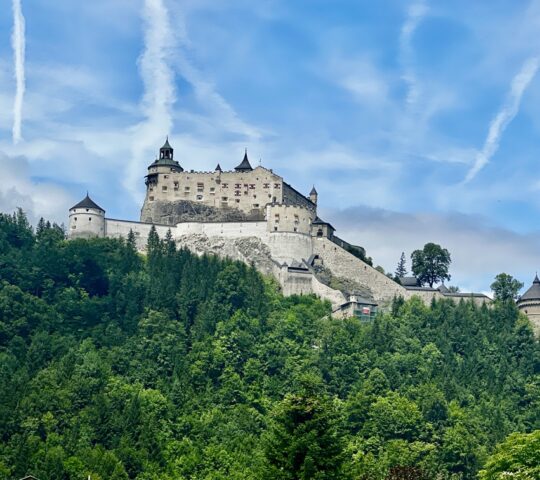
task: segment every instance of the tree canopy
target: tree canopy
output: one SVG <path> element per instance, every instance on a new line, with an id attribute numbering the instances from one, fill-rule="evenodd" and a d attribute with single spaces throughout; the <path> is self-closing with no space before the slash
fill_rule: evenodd
<path id="1" fill-rule="evenodd" d="M 523 286 L 523 283 L 517 280 L 510 275 L 505 273 L 500 273 L 495 277 L 495 281 L 491 284 L 490 289 L 494 292 L 494 296 L 495 300 L 502 301 L 512 301 L 512 302 L 516 300 L 519 292 Z"/>
<path id="2" fill-rule="evenodd" d="M 449 268 L 451 261 L 451 256 L 448 250 L 435 243 L 427 243 L 422 250 L 416 250 L 411 254 L 412 266 L 412 271 L 421 286 L 426 284 L 431 287 L 435 284 L 446 280 L 450 280 Z"/>
<path id="3" fill-rule="evenodd" d="M 43 221 L 34 233 L 22 211 L 12 215 L 0 215 L 0 480 L 18 478 L 29 474 L 48 480 L 94 479 L 183 480 L 335 479 L 366 480 L 430 479 L 451 480 L 480 478 L 491 480 L 506 471 L 536 473 L 540 414 L 540 349 L 527 319 L 509 302 L 496 302 L 491 309 L 468 302 L 435 301 L 428 307 L 418 299 L 395 301 L 389 312 L 380 312 L 372 322 L 332 319 L 330 305 L 312 296 L 282 297 L 275 283 L 244 264 L 179 250 L 171 237 L 150 236 L 147 256 L 137 254 L 133 234 L 126 241 L 118 239 L 65 240 L 61 227 Z"/>

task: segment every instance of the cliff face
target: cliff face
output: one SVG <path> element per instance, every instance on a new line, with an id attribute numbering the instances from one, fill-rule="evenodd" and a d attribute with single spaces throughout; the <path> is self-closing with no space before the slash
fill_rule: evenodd
<path id="1" fill-rule="evenodd" d="M 145 201 L 141 213 L 141 222 L 149 223 L 153 223 L 173 226 L 182 222 L 224 222 L 259 221 L 264 219 L 262 214 L 259 210 L 255 211 L 251 214 L 247 214 L 239 210 L 232 208 L 221 208 L 211 207 L 200 203 L 184 200 L 178 200 L 173 202 L 155 201 L 151 202 Z"/>

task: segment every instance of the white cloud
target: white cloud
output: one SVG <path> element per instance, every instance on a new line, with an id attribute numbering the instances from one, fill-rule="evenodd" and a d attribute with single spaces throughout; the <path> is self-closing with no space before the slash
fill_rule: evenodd
<path id="1" fill-rule="evenodd" d="M 412 4 L 408 9 L 407 16 L 400 33 L 400 48 L 401 60 L 405 70 L 403 76 L 404 81 L 407 83 L 408 89 L 406 100 L 408 105 L 412 105 L 416 103 L 420 94 L 420 90 L 419 83 L 414 71 L 413 60 L 413 56 L 412 39 L 416 30 L 428 11 L 427 5 L 425 0 L 420 0 Z"/>
<path id="2" fill-rule="evenodd" d="M 506 128 L 518 113 L 522 97 L 524 93 L 536 74 L 540 65 L 540 57 L 534 56 L 525 61 L 519 73 L 513 78 L 510 91 L 507 99 L 503 107 L 492 120 L 490 124 L 488 134 L 482 149 L 477 155 L 474 164 L 467 174 L 464 183 L 470 182 L 484 166 L 488 163 L 491 158 L 497 151 L 502 134 Z"/>
<path id="3" fill-rule="evenodd" d="M 393 272 L 402 251 L 408 258 L 408 266 L 410 270 L 410 255 L 413 250 L 421 248 L 428 242 L 438 243 L 449 250 L 452 256 L 452 263 L 450 271 L 452 278 L 451 284 L 457 284 L 465 290 L 474 291 L 486 291 L 497 273 L 506 272 L 515 276 L 527 285 L 536 270 L 540 269 L 540 251 L 538 247 L 538 232 L 527 234 L 521 234 L 492 225 L 484 217 L 454 213 L 441 214 L 425 213 L 411 214 L 360 206 L 343 210 L 331 210 L 320 213 L 337 228 L 337 234 L 346 240 L 360 245 L 366 248 L 368 255 L 373 257 L 374 264 L 380 264 L 387 270 Z"/>
<path id="4" fill-rule="evenodd" d="M 133 136 L 131 150 L 132 157 L 124 184 L 127 189 L 136 197 L 137 189 L 141 175 L 144 171 L 157 145 L 161 145 L 164 140 L 164 135 L 169 134 L 173 128 L 172 107 L 176 99 L 176 92 L 173 71 L 171 67 L 172 50 L 174 46 L 174 35 L 169 20 L 169 14 L 163 0 L 145 0 L 142 15 L 144 26 L 144 50 L 139 59 L 139 69 L 144 87 L 144 93 L 141 104 L 141 109 L 145 119 L 132 128 Z"/>
<path id="5" fill-rule="evenodd" d="M 22 113 L 25 88 L 25 20 L 22 11 L 21 0 L 13 0 L 12 5 L 14 24 L 12 38 L 12 44 L 14 59 L 14 68 L 16 83 L 16 91 L 14 100 L 13 115 L 13 124 L 12 137 L 15 144 L 21 141 L 22 137 Z"/>
<path id="6" fill-rule="evenodd" d="M 0 172 L 2 179 L 0 183 L 0 211 L 9 213 L 14 211 L 19 207 L 23 208 L 32 223 L 36 223 L 40 216 L 59 223 L 65 222 L 66 214 L 66 206 L 74 203 L 73 198 L 66 193 L 64 189 L 51 183 L 31 180 L 29 164 L 27 158 L 22 156 L 10 157 L 0 150 Z"/>

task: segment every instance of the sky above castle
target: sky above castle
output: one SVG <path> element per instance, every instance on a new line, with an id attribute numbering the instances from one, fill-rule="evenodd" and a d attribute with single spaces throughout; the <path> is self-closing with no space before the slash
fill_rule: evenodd
<path id="1" fill-rule="evenodd" d="M 319 191 L 320 215 L 333 223 L 341 237 L 365 247 L 376 263 L 393 271 L 402 251 L 407 254 L 431 240 L 442 244 L 453 254 L 452 283 L 467 289 L 487 291 L 494 275 L 504 270 L 529 284 L 540 265 L 540 185 L 539 154 L 540 122 L 540 0 L 442 1 L 288 0 L 94 0 L 90 2 L 35 0 L 6 0 L 0 19 L 0 211 L 10 211 L 21 205 L 33 219 L 43 216 L 66 222 L 68 208 L 89 191 L 110 217 L 138 219 L 144 193 L 143 175 L 168 133 L 179 163 L 186 169 L 212 170 L 218 162 L 227 170 L 238 164 L 246 146 L 252 163 L 272 168 L 306 195 L 314 183 Z"/>

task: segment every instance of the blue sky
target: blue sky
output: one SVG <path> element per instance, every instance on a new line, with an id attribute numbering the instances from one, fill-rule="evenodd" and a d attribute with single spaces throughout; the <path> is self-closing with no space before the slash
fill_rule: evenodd
<path id="1" fill-rule="evenodd" d="M 540 128 L 540 1 L 494 0 L 487 2 L 454 1 L 284 0 L 95 0 L 91 2 L 11 0 L 20 3 L 25 22 L 25 89 L 21 111 L 21 140 L 14 143 L 13 129 L 16 86 L 13 40 L 14 11 L 4 8 L 0 25 L 0 210 L 9 211 L 21 204 L 34 219 L 42 215 L 66 222 L 68 208 L 88 190 L 112 217 L 137 219 L 144 194 L 143 176 L 167 133 L 184 168 L 210 170 L 219 162 L 225 168 L 235 167 L 247 146 L 251 161 L 272 168 L 306 194 L 314 183 L 318 189 L 321 215 L 333 223 L 345 239 L 365 246 L 375 262 L 392 271 L 402 251 L 408 253 L 431 240 L 446 246 L 453 254 L 453 282 L 465 289 L 487 291 L 494 275 L 504 270 L 528 284 L 540 264 L 540 173 L 538 169 Z"/>

